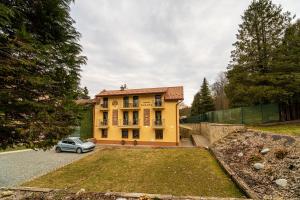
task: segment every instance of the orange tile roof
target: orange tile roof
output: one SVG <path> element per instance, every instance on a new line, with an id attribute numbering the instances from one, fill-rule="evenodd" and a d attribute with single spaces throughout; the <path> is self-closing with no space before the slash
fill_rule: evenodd
<path id="1" fill-rule="evenodd" d="M 183 94 L 183 86 L 177 86 L 175 87 L 169 87 L 149 88 L 134 89 L 114 90 L 104 90 L 97 94 L 96 97 L 113 96 L 127 95 L 142 94 L 165 94 L 165 100 L 182 100 L 184 99 Z"/>

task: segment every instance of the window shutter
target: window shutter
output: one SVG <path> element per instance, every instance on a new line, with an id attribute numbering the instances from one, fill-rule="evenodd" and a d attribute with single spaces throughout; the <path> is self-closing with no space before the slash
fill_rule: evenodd
<path id="1" fill-rule="evenodd" d="M 144 109 L 144 126 L 150 126 L 150 109 Z"/>
<path id="2" fill-rule="evenodd" d="M 112 125 L 117 126 L 118 124 L 118 110 L 116 109 L 114 109 L 112 115 L 113 113 L 112 119 L 113 117 L 112 121 Z"/>

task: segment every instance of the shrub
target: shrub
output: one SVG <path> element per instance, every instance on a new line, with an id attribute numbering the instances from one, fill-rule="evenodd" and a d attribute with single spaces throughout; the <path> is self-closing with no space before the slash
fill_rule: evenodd
<path id="1" fill-rule="evenodd" d="M 250 163 L 258 162 L 264 159 L 262 157 L 260 154 L 253 154 L 255 155 L 251 155 L 248 160 L 249 164 Z"/>
<path id="2" fill-rule="evenodd" d="M 126 141 L 125 143 L 125 140 L 121 140 L 121 144 L 124 145 L 125 145 Z"/>
<path id="3" fill-rule="evenodd" d="M 136 146 L 138 144 L 137 140 L 134 140 L 133 144 Z"/>
<path id="4" fill-rule="evenodd" d="M 288 151 L 286 149 L 282 148 L 275 150 L 275 152 L 274 153 L 276 158 L 279 159 L 283 159 L 288 153 Z"/>

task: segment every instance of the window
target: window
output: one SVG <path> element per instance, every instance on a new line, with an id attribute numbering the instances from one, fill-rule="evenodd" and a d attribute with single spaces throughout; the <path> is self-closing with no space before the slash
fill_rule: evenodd
<path id="1" fill-rule="evenodd" d="M 128 138 L 128 130 L 127 129 L 123 129 L 122 132 L 122 138 Z"/>
<path id="2" fill-rule="evenodd" d="M 137 100 L 139 100 L 138 96 L 133 96 L 133 107 L 138 107 L 139 105 L 139 101 Z"/>
<path id="3" fill-rule="evenodd" d="M 163 130 L 155 130 L 155 139 L 163 139 Z"/>
<path id="4" fill-rule="evenodd" d="M 108 98 L 103 98 L 102 108 L 103 107 L 104 108 L 108 108 Z"/>
<path id="5" fill-rule="evenodd" d="M 108 112 L 103 112 L 103 125 L 107 125 L 108 123 Z"/>
<path id="6" fill-rule="evenodd" d="M 75 142 L 69 139 L 65 139 L 67 140 L 63 140 L 62 143 L 67 144 L 75 145 Z"/>
<path id="7" fill-rule="evenodd" d="M 159 125 L 157 126 L 162 125 L 162 119 L 161 114 L 162 116 L 161 111 L 155 111 L 155 125 Z"/>
<path id="8" fill-rule="evenodd" d="M 161 95 L 155 95 L 155 106 L 158 107 L 162 106 L 162 104 Z"/>
<path id="9" fill-rule="evenodd" d="M 125 111 L 123 113 L 123 125 L 128 125 L 129 124 L 129 120 L 128 113 L 129 112 Z"/>
<path id="10" fill-rule="evenodd" d="M 139 124 L 138 121 L 139 123 L 138 116 L 138 111 L 133 111 L 133 125 L 138 125 Z"/>
<path id="11" fill-rule="evenodd" d="M 79 138 L 75 138 L 77 139 L 73 139 L 75 143 L 79 144 L 83 144 L 84 142 Z"/>
<path id="12" fill-rule="evenodd" d="M 123 106 L 124 108 L 128 108 L 129 106 L 129 98 L 130 97 L 127 96 L 123 97 Z"/>
<path id="13" fill-rule="evenodd" d="M 101 136 L 103 138 L 107 138 L 108 136 L 108 134 L 107 129 L 102 129 Z"/>
<path id="14" fill-rule="evenodd" d="M 133 130 L 132 134 L 134 135 L 132 135 L 133 139 L 139 139 L 139 129 L 133 129 Z"/>

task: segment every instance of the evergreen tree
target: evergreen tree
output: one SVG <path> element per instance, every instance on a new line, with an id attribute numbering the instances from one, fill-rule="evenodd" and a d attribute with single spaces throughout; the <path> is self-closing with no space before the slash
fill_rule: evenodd
<path id="1" fill-rule="evenodd" d="M 214 102 L 210 91 L 208 83 L 206 79 L 207 78 L 204 78 L 203 83 L 201 87 L 200 94 L 200 98 L 199 113 L 202 114 L 211 111 L 215 110 L 214 106 Z"/>
<path id="2" fill-rule="evenodd" d="M 88 92 L 89 94 L 87 87 L 84 87 L 83 91 L 84 97 L 84 99 L 90 99 L 89 95 Z"/>
<path id="3" fill-rule="evenodd" d="M 80 35 L 73 26 L 74 22 L 69 13 L 71 0 L 55 0 L 47 1 L 39 0 L 33 1 L 22 0 L 18 1 L 1 1 L 0 6 L 0 133 L 0 147 L 4 148 L 19 143 L 24 143 L 29 147 L 36 147 L 47 148 L 52 146 L 60 139 L 68 135 L 73 132 L 73 127 L 78 124 L 78 109 L 75 104 L 74 100 L 78 95 L 78 86 L 80 78 L 79 74 L 81 65 L 85 64 L 86 58 L 80 55 L 81 51 L 81 46 L 77 43 Z"/>
<path id="4" fill-rule="evenodd" d="M 203 114 L 209 111 L 213 111 L 214 109 L 214 104 L 213 99 L 211 95 L 210 89 L 209 89 L 207 80 L 204 78 L 200 91 L 199 91 L 195 94 L 194 99 L 192 103 L 191 110 L 191 116 L 200 115 L 198 114 Z"/>
<path id="5" fill-rule="evenodd" d="M 191 107 L 191 116 L 195 116 L 200 114 L 200 91 L 198 91 L 194 96 L 194 97 Z"/>
<path id="6" fill-rule="evenodd" d="M 80 88 L 77 90 L 79 90 L 78 93 L 79 93 L 77 99 L 90 99 L 90 97 L 88 93 L 90 92 L 88 91 L 87 87 L 82 88 L 84 89 Z"/>
<path id="7" fill-rule="evenodd" d="M 271 0 L 254 0 L 247 9 L 242 17 L 242 22 L 239 26 L 236 43 L 233 44 L 235 48 L 232 52 L 231 55 L 232 60 L 228 67 L 227 79 L 230 81 L 225 90 L 232 106 L 244 106 L 261 103 L 266 103 L 273 102 L 274 93 L 278 93 L 277 88 L 274 88 L 271 79 L 270 73 L 272 72 L 271 63 L 274 59 L 276 50 L 280 45 L 286 29 L 290 24 L 291 19 L 289 11 L 284 13 L 283 14 L 281 6 L 274 5 Z"/>
<path id="8" fill-rule="evenodd" d="M 276 101 L 280 103 L 291 104 L 300 102 L 300 20 L 298 20 L 293 24 L 286 29 L 284 37 L 280 46 L 276 49 L 275 56 L 271 63 L 271 71 L 269 80 L 272 84 L 274 88 L 274 92 L 272 96 Z"/>

